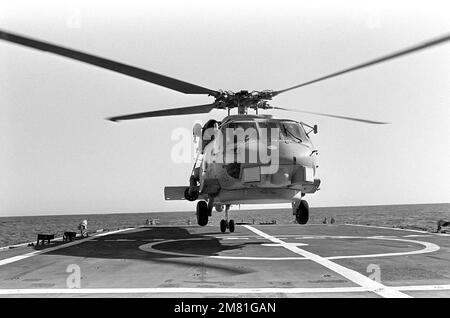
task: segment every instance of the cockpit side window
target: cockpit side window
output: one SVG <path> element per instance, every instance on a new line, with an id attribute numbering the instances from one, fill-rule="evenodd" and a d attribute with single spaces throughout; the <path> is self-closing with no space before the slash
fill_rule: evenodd
<path id="1" fill-rule="evenodd" d="M 214 133 L 213 131 L 214 127 L 218 126 L 219 124 L 220 123 L 215 120 L 211 119 L 202 127 L 202 152 L 206 145 L 210 143 L 214 137 Z"/>
<path id="2" fill-rule="evenodd" d="M 304 142 L 309 141 L 308 137 L 302 126 L 298 123 L 293 121 L 284 121 L 280 122 L 280 133 L 283 139 L 296 141 L 300 142 Z"/>

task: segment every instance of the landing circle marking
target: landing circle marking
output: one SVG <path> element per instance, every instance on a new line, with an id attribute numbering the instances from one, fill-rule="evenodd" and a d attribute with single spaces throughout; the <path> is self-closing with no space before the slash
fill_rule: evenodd
<path id="1" fill-rule="evenodd" d="M 386 257 L 399 256 L 421 254 L 430 253 L 440 250 L 439 246 L 433 243 L 421 241 L 404 239 L 395 237 L 371 236 L 373 237 L 349 236 L 325 236 L 319 238 L 324 239 L 353 239 L 357 238 L 361 239 L 380 240 L 388 240 L 416 244 L 424 246 L 423 249 L 405 252 L 382 253 L 374 254 L 352 255 L 347 255 L 323 257 L 330 260 L 337 259 L 363 258 Z M 243 260 L 255 260 L 259 261 L 264 260 L 274 261 L 297 260 L 308 260 L 303 257 L 268 257 L 234 256 L 212 255 L 206 255 L 189 253 L 166 251 L 155 248 L 155 246 L 162 244 L 184 241 L 206 241 L 208 238 L 187 238 L 185 239 L 167 240 L 154 242 L 152 243 L 142 245 L 138 248 L 144 251 L 180 257 L 206 257 L 216 259 Z M 264 243 L 260 246 L 269 247 L 276 247 L 280 244 Z M 303 243 L 287 243 L 289 244 L 293 244 L 297 246 L 306 246 L 309 244 Z M 215 239 L 213 236 L 211 239 Z M 305 237 L 304 239 L 309 239 Z"/>

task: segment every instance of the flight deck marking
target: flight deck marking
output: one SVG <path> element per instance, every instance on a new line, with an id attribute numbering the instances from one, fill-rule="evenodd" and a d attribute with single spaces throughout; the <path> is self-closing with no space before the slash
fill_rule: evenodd
<path id="1" fill-rule="evenodd" d="M 437 251 L 441 248 L 437 244 L 421 241 L 400 239 L 377 237 L 368 237 L 368 239 L 386 240 L 390 240 L 402 242 L 417 243 L 425 246 L 425 248 L 421 250 L 405 252 L 382 253 L 378 254 L 357 255 L 355 256 L 350 255 L 346 256 L 341 256 L 327 257 L 327 259 L 334 259 L 357 258 L 363 258 L 382 257 L 393 256 L 410 255 L 430 253 Z"/>
<path id="2" fill-rule="evenodd" d="M 344 224 L 350 226 L 363 227 L 376 228 L 393 230 L 402 231 L 407 231 L 421 233 L 431 233 L 423 230 L 421 230 L 405 229 L 393 227 L 388 227 L 371 225 L 355 224 Z"/>
<path id="3" fill-rule="evenodd" d="M 224 287 L 186 288 L 182 287 L 168 288 L 161 288 L 157 287 L 155 288 L 75 288 L 71 289 L 67 288 L 42 288 L 20 289 L 0 289 L 0 295 L 36 295 L 69 294 L 204 294 L 208 295 L 213 294 L 303 294 L 326 293 L 351 293 L 372 292 L 373 288 L 357 287 L 340 287 L 314 288 L 297 288 L 293 287 L 277 288 L 268 288 L 264 287 L 260 288 L 228 288 Z M 450 284 L 442 285 L 428 285 L 394 286 L 389 286 L 390 289 L 397 291 L 409 291 L 413 292 L 422 291 L 443 291 L 450 290 Z"/>
<path id="4" fill-rule="evenodd" d="M 271 243 L 273 244 L 268 243 L 266 244 L 261 244 L 261 246 L 276 247 L 283 247 L 283 246 L 277 243 Z M 295 246 L 306 246 L 310 244 L 302 243 L 288 243 L 286 244 L 291 244 Z"/>
<path id="5" fill-rule="evenodd" d="M 401 231 L 407 231 L 425 234 L 435 235 L 438 236 L 450 236 L 450 234 L 444 233 L 437 233 L 421 230 L 406 229 L 400 228 L 389 227 L 377 226 L 370 225 L 352 224 L 346 224 L 344 225 L 361 227 L 376 228 L 385 229 Z"/>
<path id="6" fill-rule="evenodd" d="M 441 248 L 437 244 L 421 241 L 397 238 L 376 236 L 369 237 L 353 236 L 321 236 L 319 237 L 304 237 L 304 239 L 363 239 L 390 240 L 418 244 L 425 246 L 423 249 L 419 250 L 403 252 L 398 252 L 375 254 L 349 255 L 324 257 L 326 259 L 332 260 L 341 259 L 363 258 L 386 257 L 412 255 L 430 253 L 437 251 Z M 179 242 L 179 241 L 200 240 L 207 240 L 204 238 L 185 238 L 187 239 L 165 240 L 143 245 L 144 246 L 139 247 L 141 250 L 181 257 L 205 257 L 205 255 L 197 254 L 166 251 L 154 248 L 154 246 L 161 244 Z M 208 258 L 234 260 L 247 260 L 270 261 L 304 260 L 308 260 L 308 258 L 302 257 L 262 257 L 240 256 L 209 255 Z M 302 244 L 300 243 L 292 243 L 284 242 L 287 244 Z M 269 244 L 261 244 L 261 246 L 269 246 Z M 271 247 L 280 246 L 279 244 L 275 244 Z M 266 239 L 263 237 L 258 237 L 261 239 Z"/>
<path id="7" fill-rule="evenodd" d="M 228 240 L 247 240 L 250 238 L 240 237 L 229 237 L 227 238 L 223 238 L 221 239 Z"/>
<path id="8" fill-rule="evenodd" d="M 127 229 L 122 229 L 114 231 L 108 232 L 103 232 L 90 237 L 75 241 L 52 247 L 41 250 L 35 251 L 28 253 L 1 260 L 0 261 L 0 266 L 8 264 L 22 260 L 33 256 L 46 253 L 76 245 L 96 239 L 96 238 L 125 231 L 132 230 L 136 228 L 125 228 Z"/>
<path id="9" fill-rule="evenodd" d="M 371 279 L 364 275 L 358 272 L 338 264 L 330 260 L 313 253 L 309 252 L 291 244 L 285 242 L 251 226 L 245 224 L 244 227 L 253 232 L 273 242 L 281 245 L 287 249 L 293 252 L 311 260 L 333 271 L 355 283 L 383 297 L 408 298 L 412 297 L 390 287 L 384 285 Z"/>

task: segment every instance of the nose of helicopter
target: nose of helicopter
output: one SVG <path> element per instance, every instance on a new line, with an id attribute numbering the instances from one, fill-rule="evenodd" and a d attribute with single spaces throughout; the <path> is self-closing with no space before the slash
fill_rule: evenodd
<path id="1" fill-rule="evenodd" d="M 316 170 L 317 152 L 311 143 L 302 143 L 286 141 L 274 142 L 269 144 L 259 143 L 251 143 L 238 149 L 238 153 L 245 151 L 248 156 L 246 156 L 247 160 L 250 158 L 259 158 L 258 163 L 251 160 L 239 166 L 245 171 L 258 171 L 263 175 L 267 175 L 263 179 L 268 181 L 268 186 L 285 186 L 291 184 L 301 184 L 305 182 L 313 182 Z M 255 165 L 260 166 L 260 170 L 252 170 Z M 244 182 L 248 181 L 246 177 L 247 173 L 243 173 Z M 254 179 L 259 179 L 256 175 Z"/>
<path id="2" fill-rule="evenodd" d="M 278 147 L 278 160 L 280 165 L 300 165 L 308 167 L 315 167 L 316 160 L 317 154 L 317 150 L 314 150 L 312 144 L 308 143 L 284 142 L 280 142 L 274 147 Z"/>
<path id="3" fill-rule="evenodd" d="M 316 170 L 317 151 L 313 149 L 312 144 L 308 143 L 286 142 L 279 142 L 277 151 L 278 153 L 278 170 L 271 175 L 271 183 L 275 185 L 302 184 L 305 182 L 313 182 Z"/>
<path id="4" fill-rule="evenodd" d="M 229 155 L 238 155 L 233 161 L 226 161 L 225 169 L 226 173 L 221 180 L 224 187 L 233 187 L 238 183 L 241 185 L 251 187 L 257 182 L 260 187 L 273 188 L 277 188 L 295 185 L 306 187 L 315 183 L 317 152 L 310 142 L 300 142 L 281 141 L 272 143 L 254 142 L 245 143 L 229 149 Z M 238 156 L 245 154 L 245 161 L 236 160 Z"/>
<path id="5" fill-rule="evenodd" d="M 241 154 L 245 153 L 244 160 L 245 163 L 251 163 L 253 158 L 257 159 L 258 164 L 265 164 L 269 161 L 271 164 L 286 165 L 300 165 L 308 167 L 315 167 L 316 159 L 318 152 L 314 149 L 312 144 L 308 143 L 301 143 L 285 141 L 278 142 L 273 142 L 269 144 L 261 143 L 251 143 L 236 147 L 236 153 Z M 253 163 L 257 163 L 254 160 Z"/>

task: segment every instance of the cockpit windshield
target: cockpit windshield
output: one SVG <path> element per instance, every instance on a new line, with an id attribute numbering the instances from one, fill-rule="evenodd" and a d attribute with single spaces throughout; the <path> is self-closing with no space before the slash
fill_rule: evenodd
<path id="1" fill-rule="evenodd" d="M 303 128 L 300 124 L 294 121 L 267 121 L 265 122 L 260 122 L 258 123 L 260 130 L 265 136 L 269 136 L 268 138 L 273 141 L 285 140 L 297 142 L 301 143 L 310 141 Z M 273 135 L 271 129 L 278 129 L 279 131 L 278 135 Z"/>
<path id="2" fill-rule="evenodd" d="M 227 143 L 234 143 L 242 141 L 247 142 L 250 140 L 267 139 L 266 141 L 284 141 L 300 143 L 311 143 L 302 125 L 296 121 L 284 120 L 268 120 L 266 121 L 234 121 L 224 125 L 221 129 Z"/>
<path id="3" fill-rule="evenodd" d="M 250 140 L 257 140 L 258 136 L 256 124 L 254 121 L 236 121 L 228 124 L 223 127 L 222 132 L 225 136 L 227 143 L 232 142 L 234 139 L 247 141 Z"/>

